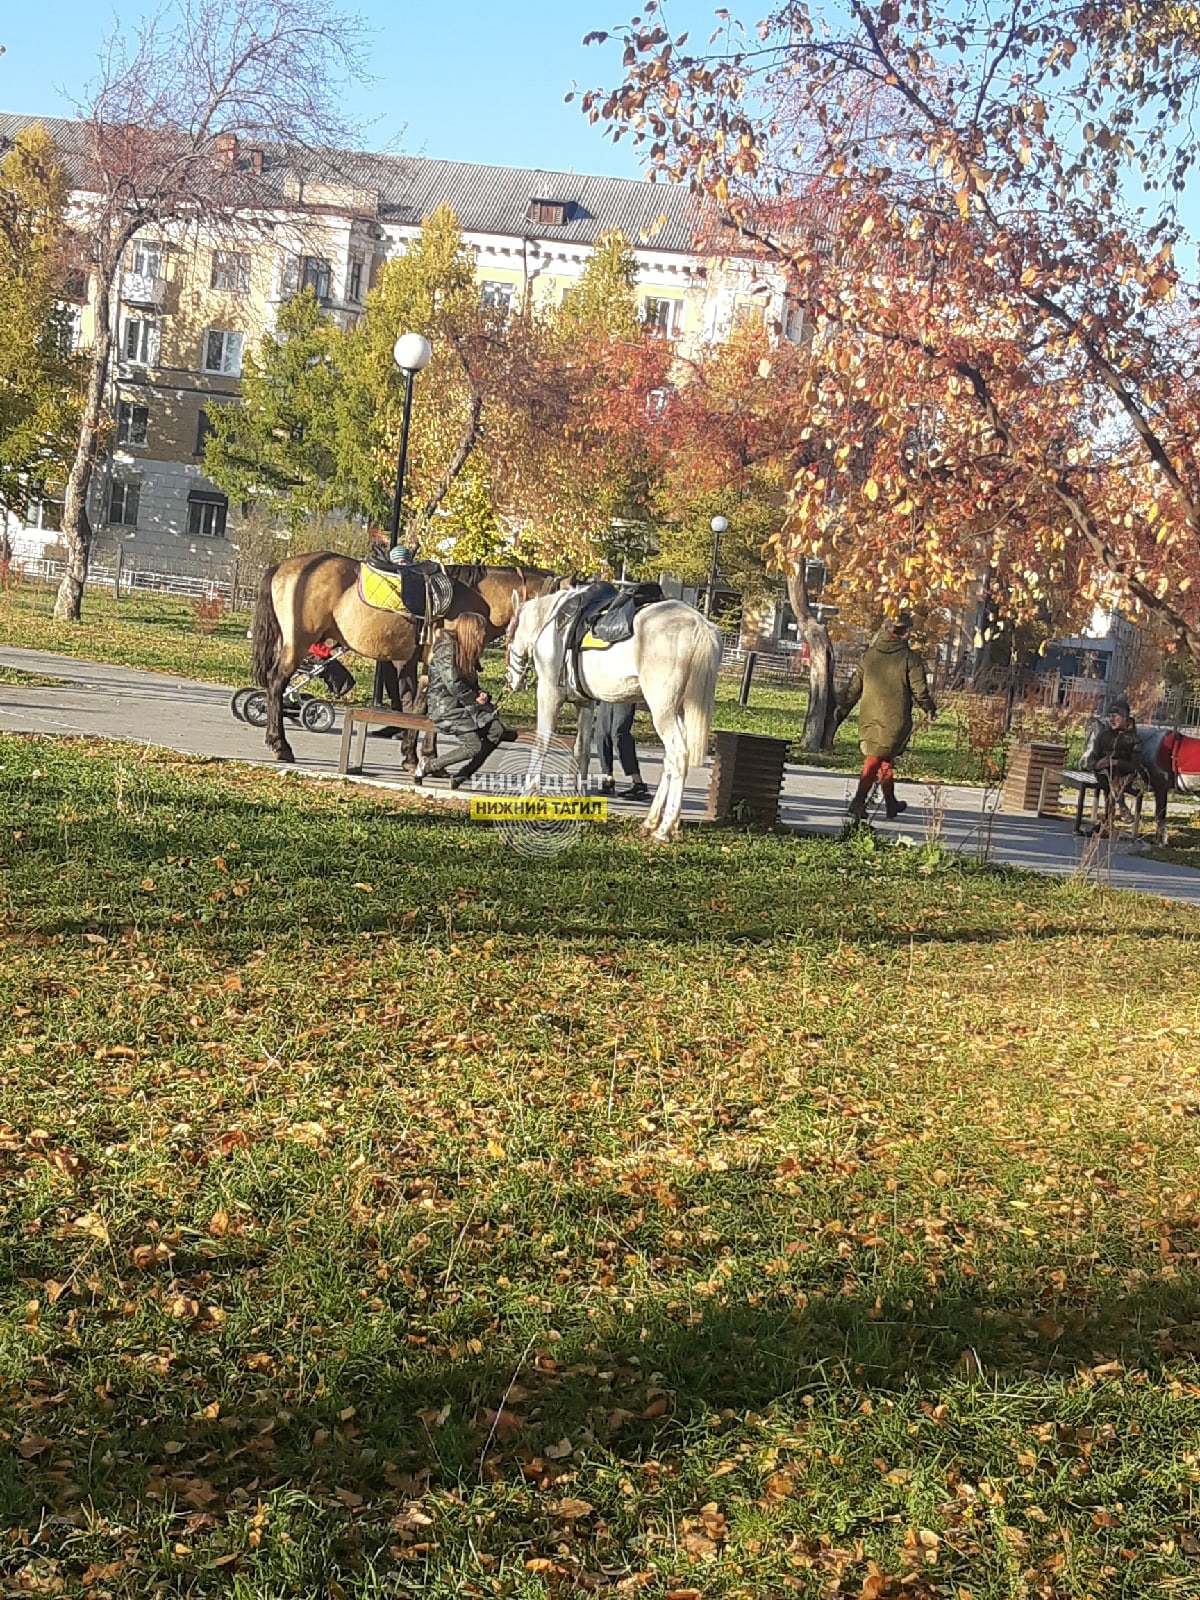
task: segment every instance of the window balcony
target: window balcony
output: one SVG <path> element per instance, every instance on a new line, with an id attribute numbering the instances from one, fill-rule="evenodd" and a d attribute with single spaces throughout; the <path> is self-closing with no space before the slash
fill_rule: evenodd
<path id="1" fill-rule="evenodd" d="M 162 276 L 146 273 L 129 272 L 125 274 L 121 284 L 121 298 L 126 305 L 133 307 L 143 307 L 161 310 L 165 304 L 167 293 L 167 280 Z"/>

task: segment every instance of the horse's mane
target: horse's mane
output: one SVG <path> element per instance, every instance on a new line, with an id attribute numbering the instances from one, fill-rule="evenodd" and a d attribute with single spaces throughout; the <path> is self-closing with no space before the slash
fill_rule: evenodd
<path id="1" fill-rule="evenodd" d="M 468 587 L 475 587 L 491 573 L 511 573 L 518 578 L 522 575 L 528 577 L 541 578 L 553 576 L 548 570 L 524 564 L 506 563 L 497 565 L 484 563 L 446 565 L 444 570 L 454 580 Z"/>
<path id="2" fill-rule="evenodd" d="M 451 579 L 468 587 L 475 587 L 487 573 L 488 569 L 486 565 L 476 563 L 472 564 L 450 564 L 444 566 L 444 570 Z"/>

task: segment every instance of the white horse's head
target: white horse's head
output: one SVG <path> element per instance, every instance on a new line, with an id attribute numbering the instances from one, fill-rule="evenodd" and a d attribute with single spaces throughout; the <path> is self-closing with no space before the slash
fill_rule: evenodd
<path id="1" fill-rule="evenodd" d="M 557 588 L 545 594 L 529 596 L 523 600 L 514 590 L 514 611 L 507 642 L 506 679 L 509 689 L 514 692 L 521 687 L 533 663 L 534 653 L 540 637 L 565 597 L 565 591 Z"/>

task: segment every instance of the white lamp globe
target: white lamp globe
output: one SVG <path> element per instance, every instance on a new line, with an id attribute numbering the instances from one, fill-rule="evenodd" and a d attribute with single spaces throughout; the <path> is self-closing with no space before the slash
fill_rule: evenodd
<path id="1" fill-rule="evenodd" d="M 430 361 L 432 354 L 432 347 L 429 340 L 421 334 L 407 333 L 400 336 L 394 346 L 394 361 L 403 372 L 414 373 L 421 371 Z"/>
<path id="2" fill-rule="evenodd" d="M 728 519 L 721 515 L 716 515 L 711 519 L 710 526 L 713 533 L 717 535 L 721 535 L 727 531 L 729 526 Z"/>

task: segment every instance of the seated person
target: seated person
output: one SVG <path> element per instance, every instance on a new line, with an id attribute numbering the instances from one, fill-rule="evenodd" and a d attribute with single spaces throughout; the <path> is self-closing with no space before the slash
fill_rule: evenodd
<path id="1" fill-rule="evenodd" d="M 490 695 L 480 688 L 478 674 L 486 637 L 486 626 L 482 617 L 470 612 L 458 618 L 452 630 L 439 623 L 430 654 L 428 672 L 428 715 L 439 732 L 457 740 L 458 744 L 437 759 L 420 764 L 413 778 L 419 785 L 425 777 L 446 776 L 450 767 L 462 761 L 449 786 L 458 790 L 483 764 L 499 744 L 516 738 L 516 731 L 505 728 L 492 704 Z"/>
<path id="2" fill-rule="evenodd" d="M 1122 698 L 1114 701 L 1110 710 L 1109 726 L 1098 741 L 1095 773 L 1101 790 L 1117 800 L 1121 816 L 1126 820 L 1132 820 L 1132 814 L 1125 799 L 1125 794 L 1131 781 L 1140 774 L 1140 742 L 1136 725 L 1128 701 Z"/>

